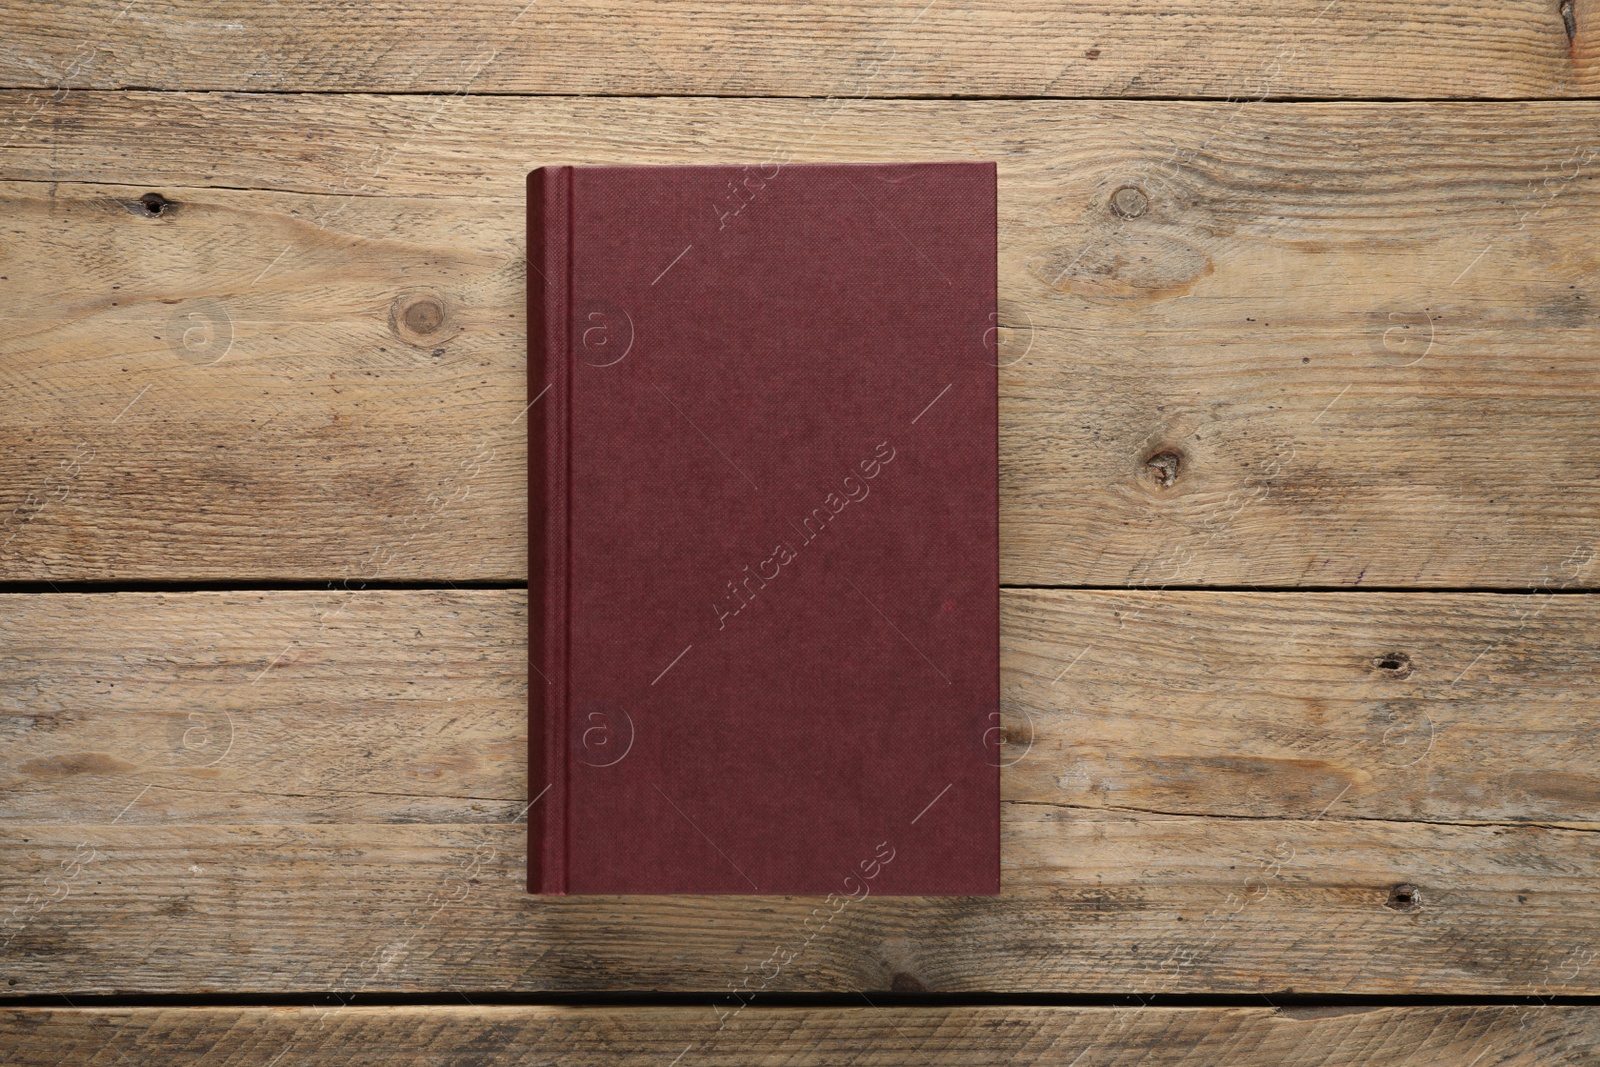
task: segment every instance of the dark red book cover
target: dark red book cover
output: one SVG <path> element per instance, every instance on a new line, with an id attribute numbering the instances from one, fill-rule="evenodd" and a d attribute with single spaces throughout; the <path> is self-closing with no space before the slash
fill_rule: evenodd
<path id="1" fill-rule="evenodd" d="M 996 251 L 995 165 L 964 163 L 542 168 L 529 175 L 530 695 L 529 891 L 545 893 L 992 894 L 999 891 Z"/>

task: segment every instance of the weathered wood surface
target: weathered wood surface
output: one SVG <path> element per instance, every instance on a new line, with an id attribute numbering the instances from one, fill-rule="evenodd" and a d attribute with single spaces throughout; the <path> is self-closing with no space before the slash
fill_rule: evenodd
<path id="1" fill-rule="evenodd" d="M 706 990 L 1421 993 L 1593 994 L 1600 963 L 1593 885 L 1600 876 L 1600 781 L 1595 776 L 1598 597 L 1582 595 L 1005 592 L 1003 596 L 1004 892 L 1000 898 L 532 898 L 524 892 L 525 597 L 517 591 L 11 596 L 0 601 L 0 720 L 5 728 L 0 923 L 7 992 Z"/>
<path id="2" fill-rule="evenodd" d="M 1600 1063 L 1600 1016 L 1590 1007 L 1498 1006 L 1311 1009 L 1234 1008 L 1154 1009 L 1023 1007 L 903 1008 L 866 1001 L 854 1008 L 400 1006 L 396 1007 L 13 1009 L 0 1011 L 0 1047 L 10 1050 L 2 1062 L 30 1067 L 158 1062 L 176 1067 L 268 1067 L 279 1062 L 297 1067 L 361 1067 L 407 1063 L 615 1065 L 717 1064 L 798 1067 L 862 1062 L 929 1067 L 1024 1063 L 1048 1067 L 1100 1067 L 1134 1062 L 1159 1067 L 1391 1067 L 1396 1064 L 1445 1064 L 1478 1067 L 1580 1067 Z"/>
<path id="3" fill-rule="evenodd" d="M 1537 97 L 1595 94 L 1597 11 L 1590 0 L 1499 0 L 1493 3 L 1360 0 L 1183 0 L 1158 6 L 1067 0 L 1012 0 L 954 5 L 931 0 L 884 3 L 769 2 L 541 3 L 519 0 L 350 5 L 317 0 L 262 5 L 233 0 L 196 7 L 173 0 L 105 4 L 69 0 L 51 5 L 6 4 L 8 46 L 0 55 L 0 85 L 53 88 L 116 88 L 760 96 L 838 96 Z"/>
<path id="4" fill-rule="evenodd" d="M 1335 801 L 1338 818 L 1517 824 L 1600 824 L 1600 597 L 1589 595 L 1109 593 L 1006 590 L 1002 597 L 1002 691 L 1009 746 L 1004 792 L 1009 802 L 1182 815 L 1307 819 Z M 102 787 L 154 789 L 119 824 L 228 822 L 509 822 L 526 803 L 526 596 L 519 591 L 330 592 L 0 596 L 0 711 L 8 728 L 0 775 L 8 820 L 97 825 L 109 815 Z"/>
<path id="5" fill-rule="evenodd" d="M 1600 322 L 1596 284 L 1600 105 L 1586 102 L 1476 105 L 700 100 L 73 93 L 50 100 L 0 93 L 7 127 L 0 289 L 9 310 L 0 363 L 9 409 L 0 433 L 0 575 L 52 579 L 520 579 L 526 572 L 522 174 L 541 162 L 995 158 L 1001 173 L 1002 578 L 1017 585 L 1350 585 L 1452 588 L 1592 588 L 1599 569 L 1585 567 L 1600 519 Z"/>

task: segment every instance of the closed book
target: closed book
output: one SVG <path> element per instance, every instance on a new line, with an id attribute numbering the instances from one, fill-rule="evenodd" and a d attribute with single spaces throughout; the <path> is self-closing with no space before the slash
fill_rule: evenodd
<path id="1" fill-rule="evenodd" d="M 541 893 L 964 895 L 999 892 L 996 186 L 992 162 L 539 168 L 528 176 L 530 595 L 529 891 Z"/>

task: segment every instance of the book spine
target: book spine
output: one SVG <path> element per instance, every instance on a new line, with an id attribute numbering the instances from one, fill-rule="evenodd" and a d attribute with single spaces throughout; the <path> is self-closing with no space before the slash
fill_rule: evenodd
<path id="1" fill-rule="evenodd" d="M 529 729 L 528 892 L 566 894 L 569 851 L 567 757 L 570 554 L 569 525 L 570 391 L 571 167 L 540 167 L 528 177 L 528 274 L 529 590 Z"/>

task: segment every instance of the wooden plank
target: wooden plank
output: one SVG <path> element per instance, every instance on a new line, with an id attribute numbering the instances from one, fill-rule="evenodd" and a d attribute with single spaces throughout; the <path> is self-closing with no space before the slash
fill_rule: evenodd
<path id="1" fill-rule="evenodd" d="M 7 175 L 0 287 L 11 310 L 0 372 L 12 401 L 0 437 L 0 574 L 35 579 L 519 579 L 526 574 L 521 175 L 538 162 L 995 158 L 1001 173 L 1002 577 L 1007 584 L 1593 588 L 1593 535 L 1600 518 L 1600 296 L 1595 290 L 1600 104 L 1502 105 L 946 102 L 532 99 L 71 93 L 16 129 L 0 156 Z M 0 94 L 0 114 L 26 115 L 27 93 Z M 170 200 L 153 215 L 139 200 L 152 192 Z"/>
<path id="2" fill-rule="evenodd" d="M 1004 829 L 1004 894 L 997 898 L 875 898 L 769 897 L 532 897 L 523 890 L 525 828 L 518 824 L 109 824 L 120 811 L 158 797 L 126 789 L 106 794 L 107 826 L 8 823 L 1 835 L 9 994 L 543 991 L 808 992 L 907 991 L 1024 993 L 1594 994 L 1597 968 L 1593 886 L 1600 873 L 1591 831 L 1352 821 L 1127 817 L 1106 813 L 1042 814 L 1012 805 Z"/>
<path id="3" fill-rule="evenodd" d="M 94 824 L 108 821 L 106 788 L 129 792 L 117 808 L 148 784 L 154 790 L 121 817 L 119 825 L 204 822 L 219 817 L 231 823 L 511 823 L 526 805 L 527 669 L 526 594 L 519 591 L 327 592 L 0 596 L 0 714 L 9 728 L 0 775 L 7 819 Z"/>
<path id="4" fill-rule="evenodd" d="M 1002 693 L 1008 744 L 1005 796 L 1009 803 L 1181 815 L 1308 819 L 1336 799 L 1339 818 L 1581 826 L 1600 822 L 1600 648 L 1600 597 L 1581 595 L 1110 593 L 1006 590 L 1002 598 Z M 331 592 L 0 596 L 0 705 L 11 727 L 0 775 L 9 820 L 97 825 L 114 813 L 95 784 L 153 788 L 121 824 L 192 823 L 223 815 L 229 822 L 505 823 L 526 804 L 526 596 L 519 591 Z M 317 742 L 335 720 L 337 744 Z"/>
<path id="5" fill-rule="evenodd" d="M 13 414 L 0 434 L 19 459 L 0 492 L 5 577 L 225 578 L 305 575 L 340 583 L 415 577 L 481 578 L 520 575 L 526 571 L 525 323 L 519 205 L 480 201 L 475 220 L 456 203 L 436 212 L 423 200 L 353 199 L 338 212 L 338 234 L 320 227 L 327 198 L 216 192 L 162 209 L 185 230 L 133 215 L 145 209 L 126 189 L 92 186 L 62 199 L 50 185 L 14 185 L 5 210 L 32 236 L 24 261 L 0 272 L 39 301 L 16 317 L 0 367 Z M 418 307 L 446 307 L 444 320 L 425 336 L 412 331 L 404 315 Z M 467 543 L 478 558 L 470 564 L 455 555 Z"/>
<path id="6" fill-rule="evenodd" d="M 1600 874 L 1594 628 L 1600 597 L 1581 595 L 1006 592 L 1003 598 L 1004 797 L 1001 898 L 531 897 L 524 890 L 525 597 L 517 591 L 373 591 L 346 598 L 307 592 L 0 597 L 0 720 L 6 735 L 0 844 L 0 930 L 10 993 L 531 990 L 1450 993 L 1593 994 L 1600 961 L 1592 886 Z"/>
<path id="7" fill-rule="evenodd" d="M 1013 0 L 952 5 L 916 0 L 889 3 L 729 2 L 535 4 L 520 0 L 477 0 L 371 8 L 317 0 L 263 6 L 232 0 L 208 4 L 202 14 L 173 0 L 148 0 L 112 11 L 84 0 L 68 0 L 46 10 L 19 4 L 7 13 L 10 46 L 0 58 L 0 85 L 51 89 L 116 88 L 757 96 L 876 96 L 1537 97 L 1594 94 L 1596 87 L 1595 13 L 1588 0 L 1562 5 L 1537 1 L 1310 0 L 1273 4 L 1252 0 L 1185 0 L 1153 8 L 1075 0 Z"/>
<path id="8" fill-rule="evenodd" d="M 1360 819 L 1600 825 L 1600 746 L 1600 654 L 1593 639 L 1600 622 L 1600 597 L 1563 595 L 1113 593 L 1010 591 L 1002 598 L 1003 707 L 1015 752 L 1005 794 L 1012 801 L 1252 818 L 1335 816 Z"/>
<path id="9" fill-rule="evenodd" d="M 955 1067 L 1016 1063 L 1089 1067 L 1136 1062 L 1161 1067 L 1226 1064 L 1230 1067 L 1384 1067 L 1399 1063 L 1548 1067 L 1600 1064 L 1600 1022 L 1593 1007 L 1545 1006 L 1356 1007 L 1339 1009 L 1018 1007 L 1004 1006 L 907 1008 L 865 1002 L 854 1008 L 473 1006 L 315 1007 L 26 1008 L 0 1011 L 0 1042 L 11 1051 L 6 1062 L 21 1065 L 158 1062 L 176 1067 L 266 1067 L 275 1062 L 358 1067 L 418 1062 L 490 1065 L 558 1062 L 565 1065 L 762 1064 L 796 1067 L 857 1062 L 870 1049 L 870 1063 Z"/>

